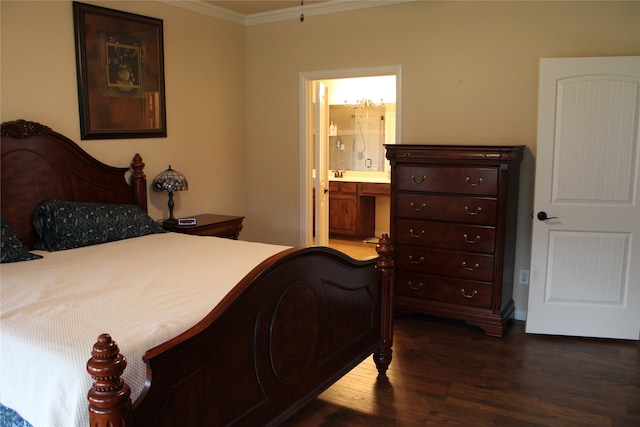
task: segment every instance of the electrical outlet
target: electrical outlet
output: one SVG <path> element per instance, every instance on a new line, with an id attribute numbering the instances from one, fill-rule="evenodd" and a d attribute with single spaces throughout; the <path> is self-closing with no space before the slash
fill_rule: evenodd
<path id="1" fill-rule="evenodd" d="M 527 270 L 520 270 L 519 275 L 519 284 L 522 285 L 528 285 L 529 283 L 529 271 Z"/>

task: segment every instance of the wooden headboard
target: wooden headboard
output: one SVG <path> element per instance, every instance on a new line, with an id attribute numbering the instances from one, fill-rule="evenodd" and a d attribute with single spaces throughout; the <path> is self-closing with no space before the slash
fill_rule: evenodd
<path id="1" fill-rule="evenodd" d="M 0 183 L 1 189 L 0 199 L 2 216 L 13 226 L 23 242 L 31 249 L 39 237 L 32 224 L 34 210 L 43 202 L 54 199 L 85 202 L 137 204 L 147 213 L 147 200 L 146 177 L 143 172 L 144 164 L 140 155 L 136 153 L 131 164 L 132 171 L 129 185 L 127 178 L 130 167 L 121 168 L 109 166 L 95 159 L 70 139 L 53 131 L 48 127 L 35 122 L 19 120 L 1 123 L 1 179 Z"/>

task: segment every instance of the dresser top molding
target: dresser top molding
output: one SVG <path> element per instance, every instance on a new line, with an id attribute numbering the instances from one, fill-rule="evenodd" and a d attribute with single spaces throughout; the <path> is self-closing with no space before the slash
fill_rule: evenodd
<path id="1" fill-rule="evenodd" d="M 385 144 L 387 159 L 393 161 L 411 162 L 413 158 L 417 161 L 423 161 L 427 159 L 435 161 L 439 160 L 444 161 L 450 160 L 463 161 L 504 162 L 519 161 L 522 157 L 525 145 L 511 146 L 484 146 L 462 145 L 439 145 L 417 144 Z"/>

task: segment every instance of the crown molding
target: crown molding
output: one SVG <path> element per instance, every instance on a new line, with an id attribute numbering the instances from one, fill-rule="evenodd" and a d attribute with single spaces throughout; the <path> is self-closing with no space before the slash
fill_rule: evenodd
<path id="1" fill-rule="evenodd" d="M 191 11 L 230 22 L 241 25 L 246 25 L 246 16 L 242 14 L 235 12 L 213 5 L 205 3 L 200 0 L 158 0 L 169 5 L 186 9 Z"/>
<path id="2" fill-rule="evenodd" d="M 419 0 L 333 0 L 325 2 L 302 6 L 303 8 L 299 6 L 268 12 L 247 15 L 246 24 L 248 26 L 288 20 L 299 20 L 301 9 L 304 14 L 305 19 L 310 17 L 349 11 L 410 2 Z"/>
<path id="3" fill-rule="evenodd" d="M 213 17 L 244 26 L 249 26 L 281 21 L 292 20 L 298 20 L 302 11 L 304 13 L 305 19 L 310 17 L 355 10 L 389 5 L 416 1 L 420 0 L 333 0 L 321 3 L 315 3 L 310 5 L 298 6 L 272 11 L 246 15 L 238 13 L 213 5 L 206 3 L 201 0 L 159 0 L 170 5 L 183 8 L 198 13 Z"/>

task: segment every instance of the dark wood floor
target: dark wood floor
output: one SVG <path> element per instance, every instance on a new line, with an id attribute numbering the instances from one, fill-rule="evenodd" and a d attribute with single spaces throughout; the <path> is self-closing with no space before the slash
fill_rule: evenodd
<path id="1" fill-rule="evenodd" d="M 640 342 L 527 335 L 524 331 L 524 322 L 514 321 L 503 339 L 485 336 L 480 330 L 459 323 L 412 315 L 402 315 L 396 319 L 393 360 L 388 373 L 388 381 L 376 381 L 376 371 L 372 360 L 365 361 L 282 425 L 290 427 L 297 426 L 477 426 L 640 426 Z"/>

